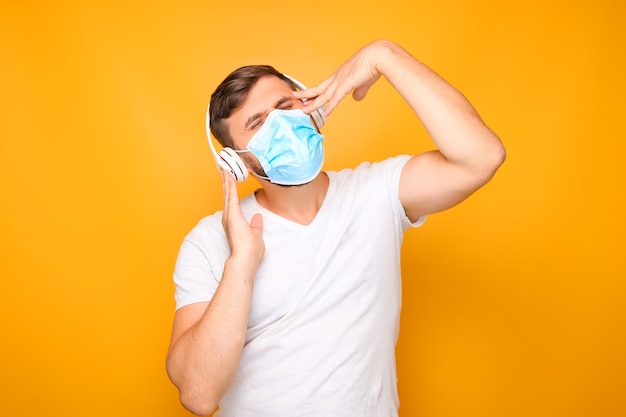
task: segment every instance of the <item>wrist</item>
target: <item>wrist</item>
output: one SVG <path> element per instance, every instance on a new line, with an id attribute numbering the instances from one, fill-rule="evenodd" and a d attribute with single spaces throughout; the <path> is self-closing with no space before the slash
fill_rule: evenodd
<path id="1" fill-rule="evenodd" d="M 396 58 L 401 50 L 398 45 L 397 45 L 391 41 L 384 39 L 374 41 L 371 45 L 374 52 L 374 66 L 377 72 L 384 75 L 387 71 L 388 68 L 393 67 Z"/>
<path id="2" fill-rule="evenodd" d="M 251 285 L 253 282 L 261 260 L 256 261 L 253 256 L 248 256 L 232 254 L 225 262 L 224 271 L 224 278 L 226 276 Z"/>

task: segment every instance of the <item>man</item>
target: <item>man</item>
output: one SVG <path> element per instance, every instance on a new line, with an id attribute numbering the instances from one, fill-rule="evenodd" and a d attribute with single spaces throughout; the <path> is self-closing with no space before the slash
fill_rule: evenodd
<path id="1" fill-rule="evenodd" d="M 398 334 L 401 294 L 399 253 L 403 234 L 411 226 L 419 226 L 427 215 L 454 206 L 486 183 L 504 161 L 505 151 L 498 137 L 484 124 L 470 103 L 453 87 L 395 43 L 381 39 L 363 47 L 328 78 L 313 88 L 295 91 L 293 83 L 270 67 L 245 67 L 234 72 L 218 88 L 211 98 L 211 129 L 216 136 L 260 183 L 262 188 L 239 202 L 235 181 L 227 171 L 222 171 L 224 210 L 202 220 L 183 241 L 174 274 L 177 305 L 166 366 L 170 377 L 179 390 L 182 404 L 195 414 L 210 414 L 219 406 L 219 416 L 397 416 L 398 405 L 394 351 Z M 323 156 L 322 137 L 316 130 L 318 123 L 307 116 L 318 111 L 328 116 L 348 92 L 360 101 L 380 76 L 384 76 L 409 104 L 428 131 L 437 149 L 411 157 L 402 155 L 340 172 L 321 172 Z"/>

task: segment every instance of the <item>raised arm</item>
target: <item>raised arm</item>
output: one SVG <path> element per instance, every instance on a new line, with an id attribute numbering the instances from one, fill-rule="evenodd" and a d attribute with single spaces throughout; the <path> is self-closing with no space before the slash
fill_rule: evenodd
<path id="1" fill-rule="evenodd" d="M 402 173 L 399 193 L 401 201 L 409 218 L 415 220 L 421 216 L 443 210 L 458 204 L 487 182 L 494 174 L 505 158 L 505 150 L 499 138 L 485 125 L 472 105 L 463 95 L 428 67 L 416 59 L 400 46 L 390 41 L 379 40 L 365 46 L 343 64 L 328 78 L 315 87 L 295 93 L 297 97 L 309 99 L 303 111 L 309 112 L 322 105 L 326 104 L 326 115 L 330 114 L 344 96 L 351 93 L 356 100 L 364 99 L 369 88 L 383 75 L 406 101 L 420 119 L 438 150 L 415 155 L 407 164 Z"/>
<path id="2" fill-rule="evenodd" d="M 262 238 L 262 218 L 258 214 L 253 217 L 249 225 L 241 213 L 235 182 L 229 175 L 223 173 L 224 207 L 223 224 L 231 249 L 231 255 L 225 264 L 224 271 L 220 284 L 211 302 L 192 304 L 179 309 L 175 314 L 171 341 L 166 364 L 169 377 L 179 390 L 181 403 L 190 411 L 199 415 L 208 415 L 214 411 L 220 399 L 232 382 L 236 374 L 245 340 L 254 278 L 264 251 L 264 244 Z"/>

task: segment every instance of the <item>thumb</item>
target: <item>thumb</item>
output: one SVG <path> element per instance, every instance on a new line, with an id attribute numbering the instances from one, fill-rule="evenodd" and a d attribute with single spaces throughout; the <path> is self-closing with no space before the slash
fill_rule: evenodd
<path id="1" fill-rule="evenodd" d="M 253 229 L 256 229 L 260 231 L 260 233 L 263 229 L 263 218 L 261 214 L 257 213 L 252 216 L 250 223 L 250 227 Z"/>
<path id="2" fill-rule="evenodd" d="M 364 84 L 354 89 L 352 93 L 352 96 L 354 100 L 359 101 L 363 100 L 367 94 L 369 90 L 378 79 L 381 76 L 379 76 L 370 80 Z"/>

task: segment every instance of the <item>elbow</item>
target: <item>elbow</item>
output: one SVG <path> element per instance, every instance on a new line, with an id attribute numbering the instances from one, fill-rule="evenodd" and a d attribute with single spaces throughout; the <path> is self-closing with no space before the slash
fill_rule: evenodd
<path id="1" fill-rule="evenodd" d="M 486 152 L 483 152 L 480 157 L 475 160 L 467 169 L 467 185 L 471 190 L 470 194 L 487 184 L 494 176 L 499 168 L 505 161 L 506 157 L 506 153 L 503 146 L 495 147 Z"/>
<path id="2" fill-rule="evenodd" d="M 179 398 L 181 403 L 185 409 L 194 414 L 200 416 L 209 416 L 216 410 L 217 406 L 217 402 L 210 399 L 204 396 L 193 393 L 188 390 L 179 389 Z"/>
<path id="3" fill-rule="evenodd" d="M 497 143 L 499 144 L 493 148 L 495 148 L 492 152 L 492 169 L 493 175 L 506 160 L 506 150 L 502 143 Z"/>
<path id="4" fill-rule="evenodd" d="M 494 153 L 496 156 L 499 162 L 499 166 L 503 164 L 506 159 L 506 150 L 502 141 L 498 138 L 496 145 L 493 147 L 495 148 Z"/>
<path id="5" fill-rule="evenodd" d="M 216 410 L 219 400 L 214 396 L 210 390 L 198 388 L 202 385 L 199 381 L 181 377 L 180 373 L 176 372 L 169 360 L 167 365 L 168 376 L 179 392 L 179 400 L 181 404 L 185 409 L 194 414 L 200 416 L 209 416 Z"/>
<path id="6" fill-rule="evenodd" d="M 506 160 L 506 151 L 502 143 L 498 139 L 497 143 L 494 143 L 484 155 L 482 159 L 481 167 L 479 171 L 482 173 L 483 181 L 481 182 L 486 183 L 491 179 Z"/>

